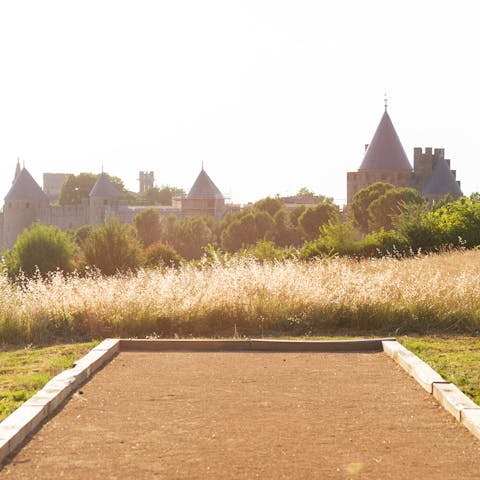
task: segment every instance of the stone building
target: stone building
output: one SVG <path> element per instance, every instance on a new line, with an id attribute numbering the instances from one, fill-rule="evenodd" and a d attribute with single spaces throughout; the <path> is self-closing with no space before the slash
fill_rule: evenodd
<path id="1" fill-rule="evenodd" d="M 123 194 L 112 183 L 106 173 L 102 172 L 99 176 L 88 197 L 82 200 L 80 204 L 70 205 L 51 205 L 49 196 L 40 187 L 25 167 L 21 169 L 18 162 L 12 186 L 5 197 L 3 210 L 0 214 L 0 249 L 12 248 L 18 235 L 36 221 L 40 222 L 45 225 L 55 225 L 63 230 L 70 229 L 76 229 L 85 225 L 100 225 L 112 216 L 118 217 L 123 222 L 132 223 L 135 215 L 148 208 L 153 208 L 163 216 L 174 215 L 180 218 L 190 215 L 210 215 L 218 219 L 222 217 L 226 211 L 225 198 L 204 170 L 202 169 L 190 191 L 185 197 L 174 200 L 173 204 L 169 206 L 129 206 Z M 145 177 L 147 185 L 153 177 L 149 172 Z"/>
<path id="2" fill-rule="evenodd" d="M 424 152 L 422 148 L 414 148 L 414 164 L 412 168 L 385 106 L 385 111 L 370 144 L 366 145 L 364 158 L 357 172 L 347 172 L 347 204 L 350 204 L 357 191 L 375 182 L 387 182 L 399 187 L 414 187 L 431 202 L 439 199 L 448 194 L 456 198 L 462 195 L 460 184 L 456 179 L 456 171 L 450 169 L 450 160 L 444 160 L 444 148 L 426 148 Z"/>

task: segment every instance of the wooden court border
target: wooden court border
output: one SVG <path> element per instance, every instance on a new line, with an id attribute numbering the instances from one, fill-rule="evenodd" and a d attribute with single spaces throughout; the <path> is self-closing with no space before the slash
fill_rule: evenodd
<path id="1" fill-rule="evenodd" d="M 480 440 L 480 407 L 462 393 L 453 383 L 447 382 L 434 370 L 393 338 L 377 339 L 313 341 L 251 339 L 245 340 L 186 340 L 106 339 L 75 363 L 73 368 L 64 371 L 55 377 L 0 424 L 0 469 L 4 460 L 18 450 L 28 436 L 32 434 L 62 406 L 72 394 L 98 370 L 104 366 L 121 351 L 180 352 L 277 352 L 370 353 L 383 351 L 397 363 L 444 407 L 451 414 L 475 436 Z"/>

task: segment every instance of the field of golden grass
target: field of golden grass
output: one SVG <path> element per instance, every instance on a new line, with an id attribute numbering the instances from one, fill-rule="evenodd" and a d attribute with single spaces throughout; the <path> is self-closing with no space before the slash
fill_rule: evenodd
<path id="1" fill-rule="evenodd" d="M 308 335 L 341 334 L 354 335 L 386 335 L 448 333 L 476 334 L 480 329 L 480 251 L 457 251 L 449 253 L 400 259 L 390 258 L 363 260 L 337 258 L 307 262 L 292 260 L 273 263 L 261 263 L 240 257 L 202 266 L 187 265 L 178 270 L 148 270 L 105 278 L 95 274 L 83 277 L 58 273 L 45 280 L 39 278 L 12 285 L 5 275 L 0 277 L 0 343 L 41 343 L 53 338 L 99 338 L 110 336 L 256 336 L 277 334 Z"/>

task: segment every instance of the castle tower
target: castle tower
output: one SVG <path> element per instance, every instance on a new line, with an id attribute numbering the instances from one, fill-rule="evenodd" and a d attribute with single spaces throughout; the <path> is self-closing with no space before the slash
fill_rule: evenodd
<path id="1" fill-rule="evenodd" d="M 150 189 L 153 188 L 154 184 L 154 172 L 152 171 L 148 172 L 144 171 L 140 171 L 139 174 L 139 193 L 144 193 Z"/>
<path id="2" fill-rule="evenodd" d="M 25 167 L 17 175 L 11 188 L 5 197 L 4 210 L 4 214 L 3 237 L 2 242 L 3 248 L 11 248 L 14 244 L 18 235 L 25 229 L 37 220 L 44 220 L 47 216 L 49 204 L 48 198 L 40 187 Z M 16 166 L 19 167 L 19 162 Z"/>
<path id="3" fill-rule="evenodd" d="M 123 194 L 113 185 L 107 174 L 102 171 L 97 180 L 89 195 L 90 223 L 92 225 L 104 224 L 107 208 L 118 212 L 119 206 L 124 203 L 125 203 Z"/>
<path id="4" fill-rule="evenodd" d="M 364 158 L 357 172 L 347 172 L 347 203 L 350 204 L 356 192 L 361 189 L 373 183 L 378 181 L 391 183 L 399 187 L 411 185 L 412 167 L 408 159 L 385 106 L 385 111 L 369 146 L 367 146 Z"/>
<path id="5" fill-rule="evenodd" d="M 189 192 L 187 196 L 182 199 L 182 213 L 184 216 L 195 215 L 209 215 L 219 219 L 225 214 L 225 199 L 223 195 L 205 171 L 202 165 L 202 169 Z"/>

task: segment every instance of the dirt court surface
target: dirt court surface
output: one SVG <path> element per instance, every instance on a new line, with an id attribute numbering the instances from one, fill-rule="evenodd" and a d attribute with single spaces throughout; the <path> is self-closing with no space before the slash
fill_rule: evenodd
<path id="1" fill-rule="evenodd" d="M 76 394 L 56 416 L 42 427 L 22 450 L 0 472 L 0 479 L 30 480 L 75 479 L 202 479 L 206 478 L 319 479 L 480 479 L 480 442 L 445 411 L 385 354 L 287 353 L 153 353 L 125 352 L 120 354 Z"/>

